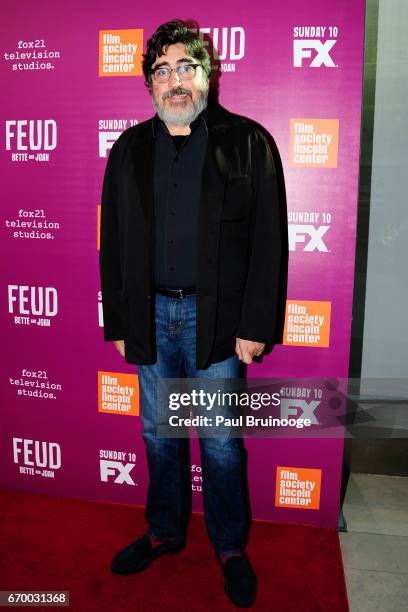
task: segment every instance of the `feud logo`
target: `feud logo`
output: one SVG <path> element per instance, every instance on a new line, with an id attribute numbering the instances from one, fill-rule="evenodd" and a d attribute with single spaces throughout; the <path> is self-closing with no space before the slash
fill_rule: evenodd
<path id="1" fill-rule="evenodd" d="M 57 124 L 55 120 L 51 119 L 38 119 L 36 120 L 6 120 L 5 124 L 6 132 L 6 150 L 12 150 L 24 152 L 28 151 L 53 150 L 57 147 Z"/>
<path id="2" fill-rule="evenodd" d="M 220 27 L 209 28 L 211 27 L 200 28 L 198 32 L 198 36 L 203 42 L 204 46 L 209 46 L 209 42 L 208 37 L 211 37 L 213 47 L 209 49 L 214 60 L 221 60 L 236 61 L 242 59 L 245 55 L 245 31 L 243 27 L 239 26 L 235 27 Z M 198 30 L 191 30 L 196 34 Z"/>
<path id="3" fill-rule="evenodd" d="M 39 468 L 46 468 L 54 470 L 61 468 L 61 448 L 59 444 L 55 442 L 42 441 L 13 437 L 13 460 L 15 464 Z"/>
<path id="4" fill-rule="evenodd" d="M 52 287 L 43 287 L 16 285 L 8 285 L 8 310 L 11 314 L 53 317 L 57 315 L 58 311 L 58 297 L 57 290 Z"/>

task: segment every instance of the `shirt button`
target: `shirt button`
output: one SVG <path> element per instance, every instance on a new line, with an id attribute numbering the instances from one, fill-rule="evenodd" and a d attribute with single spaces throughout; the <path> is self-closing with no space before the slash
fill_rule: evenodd
<path id="1" fill-rule="evenodd" d="M 176 188 L 177 188 L 177 183 L 173 183 L 173 187 Z"/>
<path id="2" fill-rule="evenodd" d="M 174 267 L 172 266 L 170 266 L 170 271 L 174 271 Z"/>

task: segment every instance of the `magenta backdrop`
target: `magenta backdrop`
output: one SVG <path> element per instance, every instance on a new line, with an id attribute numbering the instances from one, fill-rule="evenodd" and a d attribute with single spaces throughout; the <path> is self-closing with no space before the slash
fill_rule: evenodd
<path id="1" fill-rule="evenodd" d="M 1 480 L 4 487 L 89 499 L 145 504 L 147 471 L 138 415 L 98 411 L 98 372 L 135 375 L 136 369 L 122 360 L 111 344 L 102 342 L 97 240 L 101 186 L 108 148 L 122 130 L 153 115 L 150 99 L 141 76 L 122 73 L 112 76 L 99 76 L 99 32 L 103 30 L 120 37 L 120 41 L 140 43 L 132 60 L 137 68 L 141 45 L 160 23 L 175 17 L 194 20 L 217 41 L 221 64 L 220 103 L 230 110 L 255 119 L 273 135 L 281 155 L 286 181 L 290 237 L 288 302 L 322 319 L 311 332 L 314 338 L 296 343 L 287 328 L 285 345 L 277 347 L 261 364 L 249 367 L 250 377 L 347 377 L 348 368 L 354 264 L 364 29 L 364 0 L 327 0 L 280 2 L 272 0 L 249 3 L 243 0 L 198 6 L 192 15 L 191 3 L 180 2 L 175 13 L 168 2 L 158 1 L 145 7 L 130 1 L 58 2 L 3 1 L 2 70 L 3 96 L 1 113 L 5 137 L 1 152 L 3 185 L 1 258 L 1 305 L 2 329 Z M 341 435 L 327 439 L 247 439 L 253 518 L 335 527 L 337 523 L 343 440 Z M 316 484 L 308 506 L 279 504 L 275 492 L 278 465 L 297 473 L 297 480 Z M 293 152 L 291 126 L 316 147 L 306 161 Z M 195 441 L 193 447 L 194 509 L 201 509 L 199 457 Z M 128 123 L 102 124 L 103 120 L 120 120 Z M 103 458 L 101 450 L 118 451 Z M 308 387 L 298 380 L 297 389 Z"/>

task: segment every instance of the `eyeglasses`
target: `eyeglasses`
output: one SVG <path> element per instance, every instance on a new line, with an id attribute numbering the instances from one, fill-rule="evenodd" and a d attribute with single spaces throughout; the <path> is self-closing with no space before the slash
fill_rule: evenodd
<path id="1" fill-rule="evenodd" d="M 194 78 L 196 72 L 196 68 L 202 64 L 182 64 L 174 68 L 170 69 L 169 67 L 165 66 L 161 66 L 154 69 L 151 72 L 155 81 L 159 83 L 164 83 L 168 82 L 170 78 L 171 72 L 175 71 L 180 80 L 185 81 L 190 80 Z"/>

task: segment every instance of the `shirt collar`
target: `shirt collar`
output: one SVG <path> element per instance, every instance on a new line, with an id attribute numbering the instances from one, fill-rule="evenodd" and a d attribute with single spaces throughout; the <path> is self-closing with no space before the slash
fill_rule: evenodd
<path id="1" fill-rule="evenodd" d="M 204 126 L 208 136 L 208 124 L 207 126 L 208 118 L 208 108 L 205 108 L 191 124 L 190 123 L 191 132 L 194 132 L 202 123 Z M 155 138 L 157 134 L 157 129 L 163 129 L 166 134 L 169 134 L 168 128 L 164 122 L 160 119 L 156 113 L 152 120 L 152 129 L 153 137 Z"/>

